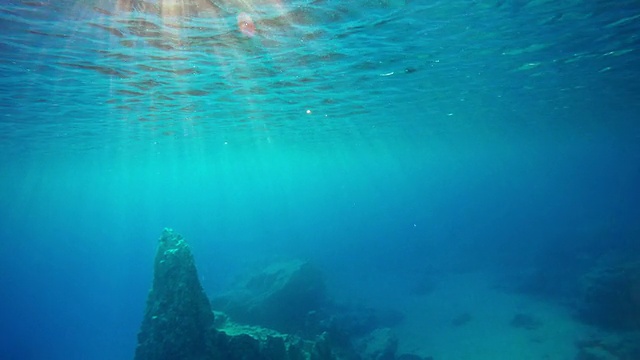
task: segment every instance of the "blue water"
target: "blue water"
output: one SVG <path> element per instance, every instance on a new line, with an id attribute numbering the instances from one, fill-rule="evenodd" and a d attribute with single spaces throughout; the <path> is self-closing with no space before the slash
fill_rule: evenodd
<path id="1" fill-rule="evenodd" d="M 640 239 L 640 6 L 637 1 L 515 1 L 320 0 L 199 2 L 185 3 L 179 12 L 159 0 L 116 6 L 110 1 L 4 1 L 0 10 L 0 359 L 132 359 L 151 276 L 156 241 L 164 227 L 172 227 L 190 241 L 205 289 L 211 294 L 224 289 L 245 266 L 271 258 L 300 257 L 318 263 L 330 278 L 353 279 L 354 290 L 362 276 L 396 278 L 397 291 L 426 272 L 492 271 L 510 273 L 535 264 L 542 249 L 556 246 L 569 251 L 627 249 Z M 253 38 L 237 30 L 236 15 L 246 11 L 256 24 Z"/>

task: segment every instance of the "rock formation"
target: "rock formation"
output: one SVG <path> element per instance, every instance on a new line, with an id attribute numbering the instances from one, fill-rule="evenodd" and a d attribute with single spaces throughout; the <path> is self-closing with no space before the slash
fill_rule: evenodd
<path id="1" fill-rule="evenodd" d="M 199 281 L 192 253 L 183 237 L 166 228 L 159 241 L 154 264 L 154 276 L 138 338 L 135 360 L 370 360 L 422 359 L 414 354 L 395 355 L 399 343 L 391 328 L 381 326 L 402 321 L 398 315 L 385 316 L 374 310 L 339 307 L 327 299 L 323 277 L 320 271 L 307 262 L 301 261 L 278 262 L 248 276 L 226 295 L 217 299 L 215 313 Z"/>
<path id="2" fill-rule="evenodd" d="M 215 316 L 208 299 L 199 282 L 194 260 L 189 247 L 182 237 L 169 229 L 165 229 L 160 239 L 155 259 L 153 284 L 148 296 L 145 313 L 138 336 L 138 343 L 135 353 L 135 360 L 296 360 L 334 360 L 335 356 L 326 334 L 322 334 L 310 340 L 258 326 L 248 326 L 234 323 L 223 314 Z"/>
<path id="3" fill-rule="evenodd" d="M 203 290 L 199 281 L 193 257 L 189 247 L 182 237 L 169 229 L 165 229 L 160 239 L 155 259 L 153 284 L 148 296 L 145 312 L 138 338 L 138 344 L 135 355 L 135 360 L 170 360 L 175 359 L 194 360 L 205 359 L 211 351 L 208 344 L 213 329 L 214 317 L 209 301 Z"/>
<path id="4" fill-rule="evenodd" d="M 324 278 L 320 271 L 308 262 L 296 260 L 282 262 L 275 262 L 237 282 L 236 286 L 226 294 L 213 300 L 214 309 L 223 311 L 239 322 L 263 326 L 286 332 L 308 333 L 306 328 L 310 323 L 314 315 L 327 305 Z"/>

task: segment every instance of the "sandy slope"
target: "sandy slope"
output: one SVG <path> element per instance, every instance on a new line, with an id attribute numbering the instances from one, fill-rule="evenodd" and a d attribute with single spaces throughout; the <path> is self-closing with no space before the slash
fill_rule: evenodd
<path id="1" fill-rule="evenodd" d="M 418 297 L 404 297 L 403 308 L 407 315 L 406 321 L 395 329 L 400 339 L 399 353 L 416 353 L 423 356 L 432 356 L 434 360 L 494 360 L 498 359 L 541 360 L 574 360 L 576 353 L 575 340 L 583 337 L 591 330 L 572 319 L 567 310 L 557 305 L 528 297 L 504 292 L 494 288 L 486 278 L 478 274 L 449 276 L 445 279 L 440 279 L 438 285 L 432 293 Z M 525 314 L 539 321 L 539 326 L 533 329 L 515 327 L 510 323 L 516 314 Z M 470 320 L 462 324 L 453 324 L 454 319 L 464 317 Z"/>

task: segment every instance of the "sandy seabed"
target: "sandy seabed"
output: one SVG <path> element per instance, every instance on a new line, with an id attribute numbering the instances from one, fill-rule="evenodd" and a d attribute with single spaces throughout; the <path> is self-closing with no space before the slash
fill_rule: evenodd
<path id="1" fill-rule="evenodd" d="M 466 274 L 462 275 L 451 275 L 439 280 L 433 291 L 423 296 L 405 297 L 403 307 L 406 317 L 405 321 L 395 328 L 399 341 L 399 354 L 414 353 L 423 356 L 431 356 L 435 360 L 487 360 L 504 359 L 535 360 L 574 360 L 577 352 L 576 341 L 584 338 L 597 331 L 572 319 L 570 311 L 561 305 L 519 294 L 508 293 L 495 287 L 487 277 L 479 274 Z M 518 316 L 532 320 L 534 324 L 514 324 L 514 319 Z"/>

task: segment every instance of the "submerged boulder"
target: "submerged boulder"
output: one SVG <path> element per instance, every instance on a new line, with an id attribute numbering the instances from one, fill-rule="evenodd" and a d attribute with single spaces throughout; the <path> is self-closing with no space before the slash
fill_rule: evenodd
<path id="1" fill-rule="evenodd" d="M 138 343 L 135 354 L 135 360 L 171 360 L 176 359 L 189 360 L 204 359 L 210 351 L 208 347 L 208 338 L 211 334 L 214 318 L 209 301 L 199 281 L 193 257 L 189 247 L 181 235 L 175 233 L 170 229 L 165 229 L 159 241 L 155 259 L 153 284 L 148 296 L 145 313 L 138 336 Z"/>
<path id="2" fill-rule="evenodd" d="M 225 328 L 224 323 L 234 321 L 244 324 L 251 324 L 257 327 L 265 327 L 288 333 L 293 333 L 313 343 L 313 347 L 303 346 L 304 342 L 289 344 L 289 360 L 306 359 L 297 355 L 295 349 L 305 349 L 305 353 L 310 354 L 311 360 L 327 358 L 331 353 L 342 359 L 377 360 L 394 360 L 398 340 L 390 329 L 404 320 L 404 314 L 398 311 L 375 309 L 360 305 L 344 305 L 333 302 L 326 293 L 324 277 L 320 270 L 308 262 L 300 260 L 275 262 L 247 274 L 225 293 L 212 301 L 212 306 L 216 311 L 219 328 Z"/>
<path id="3" fill-rule="evenodd" d="M 308 262 L 297 260 L 274 263 L 253 273 L 248 276 L 226 294 L 213 300 L 214 309 L 223 311 L 236 321 L 263 326 L 286 332 L 305 332 L 311 321 L 315 321 L 316 312 L 326 305 L 327 299 L 323 274 L 315 267 Z"/>

